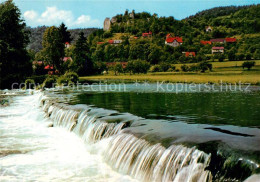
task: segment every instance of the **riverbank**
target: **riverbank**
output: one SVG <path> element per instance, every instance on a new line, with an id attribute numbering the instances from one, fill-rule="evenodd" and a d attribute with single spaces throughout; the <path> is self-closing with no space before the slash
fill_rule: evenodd
<path id="1" fill-rule="evenodd" d="M 214 62 L 211 62 L 213 67 L 213 71 L 204 73 L 196 72 L 161 72 L 142 74 L 137 74 L 133 75 L 127 74 L 114 75 L 113 71 L 110 71 L 109 74 L 99 75 L 92 76 L 80 77 L 80 82 L 89 81 L 105 80 L 116 81 L 132 82 L 139 81 L 144 81 L 155 82 L 160 81 L 176 83 L 233 83 L 231 84 L 238 83 L 249 83 L 253 85 L 260 85 L 260 60 L 256 60 L 256 65 L 249 71 L 245 69 L 244 71 L 241 66 L 243 61 Z M 176 64 L 176 69 L 180 69 L 181 64 Z"/>
<path id="2" fill-rule="evenodd" d="M 253 85 L 260 85 L 260 72 L 252 71 L 247 71 L 246 73 L 242 73 L 238 71 L 239 72 L 227 73 L 229 72 L 217 73 L 214 72 L 210 73 L 182 73 L 170 72 L 158 73 L 138 74 L 132 75 L 128 74 L 114 75 L 113 74 L 101 75 L 92 76 L 80 77 L 80 82 L 89 81 L 107 80 L 114 81 L 123 81 L 127 82 L 144 81 L 155 82 L 160 81 L 160 82 L 185 83 L 233 83 L 231 84 L 238 83 L 249 83 Z"/>

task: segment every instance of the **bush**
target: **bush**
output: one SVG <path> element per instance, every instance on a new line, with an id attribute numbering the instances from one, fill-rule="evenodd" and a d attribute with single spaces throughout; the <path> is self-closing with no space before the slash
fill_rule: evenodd
<path id="1" fill-rule="evenodd" d="M 166 72 L 170 67 L 171 69 L 171 65 L 168 63 L 163 62 L 161 63 L 160 64 L 160 70 L 164 72 Z"/>
<path id="2" fill-rule="evenodd" d="M 181 66 L 181 70 L 184 72 L 187 72 L 189 68 L 188 67 L 188 66 L 184 64 L 184 65 Z"/>
<path id="3" fill-rule="evenodd" d="M 79 78 L 80 77 L 76 74 L 78 73 L 72 72 L 66 72 L 65 74 L 61 76 L 57 79 L 57 83 L 60 85 L 67 85 L 71 83 L 74 84 L 78 82 Z"/>
<path id="4" fill-rule="evenodd" d="M 150 71 L 153 72 L 160 72 L 161 70 L 160 65 L 153 65 L 152 67 L 151 65 Z"/>
<path id="5" fill-rule="evenodd" d="M 138 59 L 137 60 L 131 61 L 128 62 L 127 69 L 131 74 L 131 72 L 134 73 L 147 73 L 148 69 L 149 71 L 150 65 L 147 61 Z"/>
<path id="6" fill-rule="evenodd" d="M 77 73 L 73 72 L 66 72 L 64 75 L 69 81 L 73 83 L 77 83 L 79 81 L 79 77 Z"/>
<path id="7" fill-rule="evenodd" d="M 35 81 L 32 79 L 28 79 L 25 81 L 25 85 L 26 89 L 31 89 L 35 88 Z"/>
<path id="8" fill-rule="evenodd" d="M 244 61 L 242 65 L 243 69 L 246 68 L 249 70 L 254 66 L 255 66 L 255 62 L 253 61 L 245 61 L 245 63 Z"/>
<path id="9" fill-rule="evenodd" d="M 54 77 L 47 77 L 43 83 L 43 87 L 46 88 L 51 88 L 55 86 L 56 80 Z"/>

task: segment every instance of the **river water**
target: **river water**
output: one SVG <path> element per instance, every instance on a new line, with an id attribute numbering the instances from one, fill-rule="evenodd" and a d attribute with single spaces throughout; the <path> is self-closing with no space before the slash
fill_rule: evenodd
<path id="1" fill-rule="evenodd" d="M 236 92 L 215 93 L 211 92 L 196 92 L 184 91 L 180 93 L 168 92 L 155 92 L 152 85 L 147 90 L 138 85 L 138 89 L 128 85 L 129 90 L 125 91 L 118 90 L 108 91 L 73 90 L 21 91 L 7 91 L 0 96 L 8 100 L 8 104 L 0 107 L 0 181 L 177 181 L 242 181 L 253 175 L 257 182 L 259 176 L 254 174 L 259 173 L 260 155 L 260 126 L 259 122 L 260 116 L 260 97 L 258 89 L 250 93 Z"/>

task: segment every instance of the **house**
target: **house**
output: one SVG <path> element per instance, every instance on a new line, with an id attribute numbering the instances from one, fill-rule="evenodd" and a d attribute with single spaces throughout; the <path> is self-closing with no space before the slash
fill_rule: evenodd
<path id="1" fill-rule="evenodd" d="M 195 57 L 196 55 L 196 53 L 194 52 L 183 52 L 185 53 L 185 57 Z"/>
<path id="2" fill-rule="evenodd" d="M 211 26 L 207 26 L 206 28 L 206 32 L 212 32 L 213 28 Z"/>
<path id="3" fill-rule="evenodd" d="M 142 33 L 142 36 L 145 37 L 152 37 L 152 32 L 151 31 L 148 33 Z"/>
<path id="4" fill-rule="evenodd" d="M 167 38 L 166 39 L 165 44 L 173 47 L 177 47 L 181 45 L 182 45 L 183 41 L 181 37 L 169 37 Z"/>
<path id="5" fill-rule="evenodd" d="M 224 47 L 212 47 L 212 54 L 220 53 L 223 54 L 224 52 Z"/>
<path id="6" fill-rule="evenodd" d="M 210 42 L 213 43 L 226 43 L 226 39 L 222 38 L 218 38 L 220 39 L 211 39 Z"/>
<path id="7" fill-rule="evenodd" d="M 111 44 L 115 44 L 113 45 L 119 44 L 123 42 L 122 40 L 109 40 L 108 43 Z"/>
<path id="8" fill-rule="evenodd" d="M 237 39 L 235 38 L 227 38 L 225 39 L 227 43 L 233 43 L 237 41 Z"/>
<path id="9" fill-rule="evenodd" d="M 65 43 L 65 48 L 69 48 L 70 47 L 70 43 L 68 42 Z"/>
<path id="10" fill-rule="evenodd" d="M 211 41 L 205 41 L 201 40 L 200 43 L 204 45 L 208 45 L 206 44 L 211 45 Z"/>

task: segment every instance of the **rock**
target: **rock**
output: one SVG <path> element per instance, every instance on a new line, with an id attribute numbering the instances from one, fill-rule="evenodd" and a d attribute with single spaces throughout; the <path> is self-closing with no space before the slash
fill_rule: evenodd
<path id="1" fill-rule="evenodd" d="M 258 174 L 254 174 L 256 175 L 253 175 L 246 179 L 244 182 L 260 182 L 260 175 Z"/>

